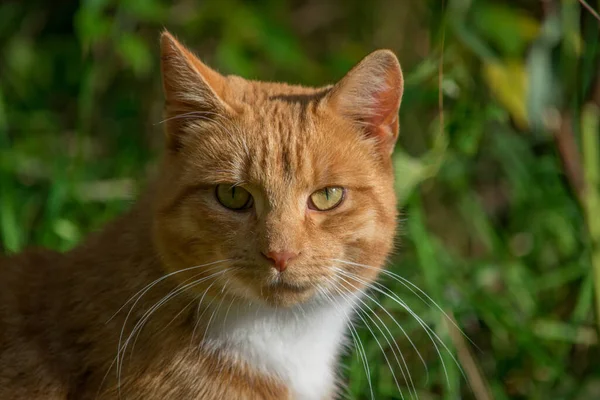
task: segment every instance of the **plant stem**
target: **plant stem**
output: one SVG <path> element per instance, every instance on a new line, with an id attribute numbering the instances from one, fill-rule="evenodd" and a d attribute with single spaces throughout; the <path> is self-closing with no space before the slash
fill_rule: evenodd
<path id="1" fill-rule="evenodd" d="M 585 182 L 584 199 L 584 204 L 585 216 L 592 248 L 591 257 L 591 261 L 593 270 L 596 305 L 596 321 L 598 330 L 600 331 L 600 249 L 597 244 L 600 244 L 600 194 L 599 190 L 600 176 L 600 155 L 598 149 L 598 137 L 600 122 L 600 111 L 597 106 L 590 103 L 583 108 L 581 125 L 582 133 L 582 146 Z"/>

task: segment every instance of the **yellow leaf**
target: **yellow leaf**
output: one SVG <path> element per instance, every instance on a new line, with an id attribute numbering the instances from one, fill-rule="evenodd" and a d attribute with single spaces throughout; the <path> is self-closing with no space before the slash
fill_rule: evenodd
<path id="1" fill-rule="evenodd" d="M 515 22 L 517 26 L 517 29 L 523 39 L 527 42 L 531 42 L 537 38 L 539 34 L 540 30 L 540 23 L 536 20 L 524 14 L 518 14 Z"/>
<path id="2" fill-rule="evenodd" d="M 521 60 L 512 60 L 503 62 L 485 63 L 483 66 L 483 76 L 493 95 L 497 100 L 509 113 L 517 125 L 521 129 L 528 129 L 527 106 L 527 83 L 528 81 L 525 66 Z"/>

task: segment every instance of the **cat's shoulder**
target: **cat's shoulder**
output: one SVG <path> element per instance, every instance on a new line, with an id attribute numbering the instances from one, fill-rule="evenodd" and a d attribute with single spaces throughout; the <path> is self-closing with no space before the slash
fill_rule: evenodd
<path id="1" fill-rule="evenodd" d="M 44 317 L 36 312 L 44 298 L 40 295 L 43 282 L 54 265 L 61 264 L 62 254 L 51 250 L 35 248 L 17 254 L 7 255 L 0 254 L 0 399 L 67 399 L 67 389 L 52 367 L 47 364 L 47 356 L 36 343 L 32 328 Z"/>
<path id="2" fill-rule="evenodd" d="M 9 263 L 24 263 L 47 260 L 57 258 L 63 256 L 60 252 L 40 247 L 33 247 L 25 250 L 21 252 L 13 254 L 0 254 L 0 265 L 6 265 Z"/>
<path id="3" fill-rule="evenodd" d="M 62 259 L 64 258 L 64 254 L 51 250 L 43 248 L 31 248 L 22 252 L 14 254 L 0 254 L 0 275 L 6 275 L 10 273 L 25 272 L 31 268 L 36 269 L 45 269 L 61 263 Z"/>
<path id="4" fill-rule="evenodd" d="M 62 267 L 65 263 L 65 255 L 56 251 L 40 248 L 31 248 L 20 253 L 9 255 L 0 255 L 0 299 L 5 305 L 13 303 L 19 299 L 23 300 L 34 297 L 41 292 L 46 290 L 48 281 L 54 281 L 61 274 Z"/>

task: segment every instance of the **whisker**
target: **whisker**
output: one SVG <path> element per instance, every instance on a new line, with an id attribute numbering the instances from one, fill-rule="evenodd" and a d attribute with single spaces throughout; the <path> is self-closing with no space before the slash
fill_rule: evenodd
<path id="1" fill-rule="evenodd" d="M 231 261 L 231 259 L 224 259 L 204 264 L 195 266 L 175 271 L 161 277 L 150 283 L 136 293 L 127 300 L 105 323 L 106 324 L 110 322 L 119 312 L 137 296 L 141 294 L 140 298 L 144 294 L 155 285 L 173 275 L 195 269 L 213 265 L 224 262 Z"/>
<path id="2" fill-rule="evenodd" d="M 372 301 L 382 309 L 385 313 L 396 325 L 407 339 L 421 361 L 423 365 L 427 375 L 426 380 L 429 381 L 429 371 L 426 363 L 424 359 L 415 344 L 412 340 L 408 334 L 397 320 L 393 316 L 382 304 L 365 292 L 364 294 Z M 353 279 L 364 285 L 370 289 L 374 289 L 373 284 L 381 285 L 376 282 L 370 283 L 363 279 L 359 276 L 335 267 L 334 270 L 339 273 L 351 279 Z M 435 347 L 435 341 L 434 344 Z"/>
<path id="3" fill-rule="evenodd" d="M 124 332 L 127 322 L 136 305 L 146 293 L 156 285 L 169 277 L 179 273 L 189 271 L 195 269 L 202 268 L 228 261 L 229 259 L 220 260 L 209 263 L 182 269 L 169 273 L 155 280 L 147 285 L 131 297 L 125 303 L 106 323 L 110 322 L 125 306 L 135 298 L 134 302 L 126 316 L 120 333 L 118 346 L 117 347 L 117 352 L 116 373 L 119 378 L 121 374 L 120 350 Z M 209 271 L 219 268 L 216 266 L 207 270 Z M 120 395 L 120 380 L 119 382 L 119 397 Z"/>
<path id="4" fill-rule="evenodd" d="M 363 317 L 364 315 L 370 318 L 372 323 L 378 328 L 383 336 L 383 331 L 379 327 L 379 326 L 370 316 L 366 314 L 360 305 L 356 308 L 357 315 L 363 322 L 371 334 L 380 349 L 383 356 L 388 366 L 398 390 L 400 395 L 403 400 L 404 396 L 399 383 L 389 360 L 385 353 L 384 349 L 379 340 L 367 322 Z M 336 286 L 332 287 L 337 291 L 339 295 L 347 299 L 349 297 Z"/>
<path id="5" fill-rule="evenodd" d="M 188 288 L 192 286 L 196 285 L 217 275 L 225 271 L 221 270 L 207 277 L 195 280 L 191 283 L 184 285 L 179 285 L 158 301 L 148 310 L 147 310 L 133 328 L 123 346 L 125 348 L 127 347 L 133 335 L 138 336 L 143 326 L 154 312 L 164 304 L 168 301 L 184 291 Z M 133 348 L 130 350 L 133 351 Z"/>
<path id="6" fill-rule="evenodd" d="M 363 292 L 364 295 L 387 314 L 386 315 L 392 320 L 405 336 L 423 363 L 428 378 L 429 371 L 422 356 L 409 336 L 403 328 L 388 310 L 376 299 L 365 292 Z M 418 398 L 412 377 L 407 363 L 396 341 L 392 339 L 395 338 L 387 326 L 375 312 L 370 308 L 366 304 L 360 297 L 359 299 L 377 318 L 382 324 L 393 341 L 399 353 L 410 380 L 410 385 L 412 388 L 414 395 Z M 340 279 L 354 288 L 354 289 L 359 290 L 359 288 L 352 284 L 342 277 Z M 347 274 L 341 269 L 339 273 L 351 279 L 359 280 Z M 366 285 L 368 289 L 370 285 Z"/>
<path id="7" fill-rule="evenodd" d="M 222 329 L 224 329 L 228 316 L 229 312 L 235 301 L 235 297 L 232 297 L 231 301 L 227 309 L 222 322 Z"/>
<path id="8" fill-rule="evenodd" d="M 351 319 L 347 312 L 342 309 L 341 311 L 343 312 L 346 318 L 358 355 L 362 362 L 365 372 L 369 388 L 370 396 L 371 400 L 375 400 L 371 379 L 370 369 L 368 365 L 368 361 L 365 348 Z M 323 289 L 317 286 L 317 290 L 326 298 L 329 299 L 330 303 L 335 307 L 338 312 L 341 310 L 339 306 L 332 296 Z M 330 283 L 334 283 L 332 279 Z"/>
<path id="9" fill-rule="evenodd" d="M 159 308 L 171 299 L 175 297 L 189 288 L 199 284 L 209 279 L 227 272 L 227 270 L 222 270 L 207 276 L 209 277 L 202 278 L 186 285 L 178 289 L 175 289 L 165 296 L 145 313 L 134 327 L 129 336 L 122 346 L 120 346 L 121 341 L 120 339 L 117 355 L 117 370 L 119 394 L 120 396 L 120 387 L 122 367 L 123 360 L 127 347 L 133 336 L 138 330 L 141 330 L 144 325 L 153 313 Z"/>
<path id="10" fill-rule="evenodd" d="M 171 299 L 182 293 L 187 289 L 213 277 L 221 274 L 227 271 L 223 270 L 213 274 L 207 277 L 193 282 L 180 288 L 174 290 L 165 296 L 150 309 L 144 315 L 140 320 L 134 327 L 132 331 L 129 336 L 125 342 L 121 351 L 121 366 L 125 355 L 126 349 L 134 334 L 137 341 L 137 337 L 152 314 L 159 308 Z M 133 351 L 133 346 L 130 352 L 131 354 Z"/>
<path id="11" fill-rule="evenodd" d="M 200 309 L 206 295 L 210 290 L 212 286 L 216 283 L 216 281 L 209 285 L 203 294 L 201 299 L 199 300 L 196 312 L 196 320 L 190 341 L 190 347 L 193 347 L 193 344 L 195 336 L 196 330 L 200 322 L 202 317 L 214 300 L 214 298 L 212 298 L 208 305 L 207 305 L 204 310 L 200 315 Z"/>
<path id="12" fill-rule="evenodd" d="M 435 341 L 440 344 L 454 362 L 464 378 L 466 379 L 466 376 L 459 362 L 453 354 L 451 350 L 433 329 L 426 324 L 424 320 L 415 313 L 407 304 L 397 297 L 397 295 L 384 286 L 382 287 L 390 293 L 383 293 L 402 306 L 419 324 L 424 330 L 432 342 L 441 362 L 447 382 L 450 384 L 447 368 L 441 353 Z"/>
<path id="13" fill-rule="evenodd" d="M 391 299 L 405 309 L 417 322 L 424 330 L 432 342 L 441 362 L 447 382 L 449 383 L 448 371 L 441 353 L 436 343 L 436 341 L 444 348 L 456 365 L 465 379 L 467 378 L 460 364 L 446 344 L 433 329 L 428 326 L 409 306 L 392 291 L 383 285 L 377 282 L 373 283 L 388 292 L 385 292 L 375 286 L 365 282 L 366 285 L 370 285 L 371 289 L 375 290 Z M 361 278 L 355 277 L 356 280 Z"/>
<path id="14" fill-rule="evenodd" d="M 209 330 L 209 328 L 213 319 L 215 315 L 221 307 L 224 300 L 224 297 L 221 297 L 221 300 L 218 305 L 213 311 L 207 323 L 203 337 L 202 341 L 203 340 L 205 340 Z M 224 287 L 230 281 L 228 280 L 225 284 Z"/>
<path id="15" fill-rule="evenodd" d="M 398 304 L 413 317 L 424 331 L 432 343 L 437 354 L 441 362 L 443 371 L 447 381 L 449 378 L 445 362 L 437 343 L 439 342 L 448 353 L 454 360 L 459 370 L 461 367 L 453 356 L 451 351 L 435 331 L 419 316 L 398 296 L 388 288 L 379 283 L 375 282 L 371 289 L 372 289 L 391 299 Z M 417 354 L 421 354 L 418 351 L 417 349 Z M 382 290 L 388 291 L 384 293 Z"/>
<path id="16" fill-rule="evenodd" d="M 199 295 L 193 298 L 188 302 L 186 306 L 185 306 L 156 334 L 159 334 L 168 328 L 188 307 L 196 301 L 198 300 Z M 135 340 L 132 347 L 132 353 L 133 351 L 133 347 L 135 347 Z"/>
<path id="17" fill-rule="evenodd" d="M 116 361 L 116 359 L 115 357 L 109 366 L 98 387 L 95 398 L 96 400 L 100 395 L 101 391 L 104 384 L 104 383 L 109 375 L 111 370 Z"/>
<path id="18" fill-rule="evenodd" d="M 153 124 L 153 125 L 157 125 L 162 124 L 171 120 L 177 119 L 181 119 L 189 117 L 191 119 L 195 117 L 204 117 L 207 115 L 211 115 L 220 116 L 222 115 L 214 112 L 206 111 L 191 111 L 193 112 L 182 113 L 184 114 L 179 114 L 169 118 L 164 119 L 158 122 Z"/>
<path id="19" fill-rule="evenodd" d="M 377 268 L 368 265 L 337 259 L 329 259 L 335 261 L 349 265 L 356 266 L 379 271 L 385 275 L 390 276 L 409 290 L 427 304 L 435 306 L 456 329 L 476 348 L 481 351 L 479 348 L 468 336 L 441 307 L 438 303 L 433 300 L 427 293 L 409 280 L 389 270 Z M 412 291 L 411 287 L 416 290 L 430 302 L 429 303 L 413 290 Z"/>
<path id="20" fill-rule="evenodd" d="M 398 344 L 394 339 L 393 335 L 382 319 L 375 313 L 373 309 L 368 306 L 366 302 L 357 295 L 353 293 L 349 293 L 350 295 L 354 295 L 361 304 L 372 314 L 373 314 L 385 329 L 395 346 L 395 350 L 388 337 L 379 326 L 377 323 L 376 325 L 384 337 L 394 356 L 405 381 L 409 387 L 409 394 L 412 388 L 411 396 L 418 397 L 410 371 L 409 367 Z M 365 292 L 362 293 L 382 309 L 395 321 L 395 320 L 387 310 L 376 300 Z M 342 277 L 340 279 L 358 291 L 360 289 Z M 402 361 L 402 365 L 396 355 L 396 349 Z M 369 316 L 369 317 L 375 324 L 375 321 Z M 404 373 L 404 369 L 406 369 L 406 374 Z"/>
<path id="21" fill-rule="evenodd" d="M 175 315 L 157 334 L 159 334 L 168 328 L 174 320 L 192 304 L 197 297 L 193 299 Z M 192 281 L 201 275 L 208 271 L 203 271 L 188 278 L 180 283 L 174 290 L 181 288 L 183 286 L 188 282 Z M 141 329 L 136 333 L 130 352 L 130 360 L 133 355 L 136 343 L 140 333 Z M 209 271 L 216 269 L 217 267 L 209 269 Z"/>
<path id="22" fill-rule="evenodd" d="M 202 268 L 220 263 L 227 260 L 220 260 L 211 263 L 200 265 L 179 270 L 175 271 L 157 279 L 144 287 L 142 290 L 138 291 L 139 295 L 129 310 L 126 316 L 121 329 L 117 351 L 117 355 L 116 372 L 117 376 L 120 376 L 120 359 L 123 359 L 120 356 L 120 350 L 124 332 L 127 322 L 136 305 L 146 293 L 150 290 L 157 284 L 165 279 L 178 273 L 200 268 Z M 137 294 L 130 298 L 124 305 L 124 306 L 115 313 L 113 317 L 130 301 L 134 298 Z M 217 269 L 218 269 L 218 266 L 214 266 L 207 271 L 203 271 L 203 273 Z M 120 384 L 119 389 L 120 391 Z"/>

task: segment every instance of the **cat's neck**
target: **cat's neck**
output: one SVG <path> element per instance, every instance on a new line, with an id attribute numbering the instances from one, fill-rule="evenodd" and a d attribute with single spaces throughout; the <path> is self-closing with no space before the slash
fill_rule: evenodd
<path id="1" fill-rule="evenodd" d="M 355 304 L 340 298 L 332 298 L 325 300 L 317 300 L 290 308 L 274 308 L 254 303 L 229 305 L 225 302 L 216 308 L 211 323 L 207 328 L 203 346 L 208 350 L 217 351 L 250 366 L 254 369 L 268 375 L 274 375 L 289 385 L 296 398 L 307 399 L 317 399 L 319 393 L 333 392 L 335 387 L 336 373 L 334 366 L 345 339 L 346 326 L 350 318 Z"/>

